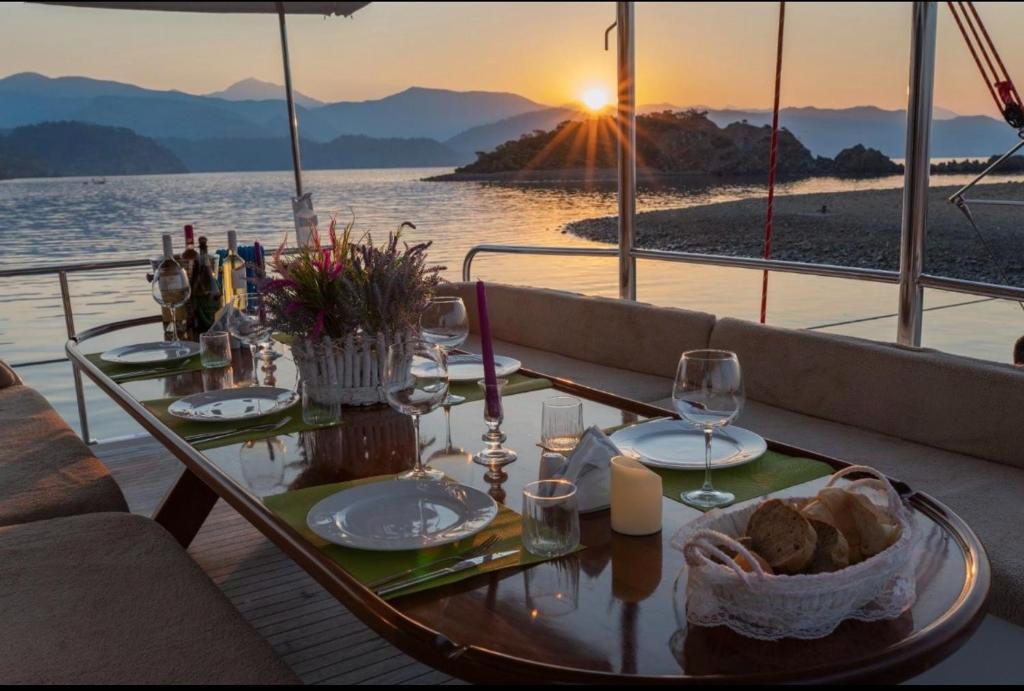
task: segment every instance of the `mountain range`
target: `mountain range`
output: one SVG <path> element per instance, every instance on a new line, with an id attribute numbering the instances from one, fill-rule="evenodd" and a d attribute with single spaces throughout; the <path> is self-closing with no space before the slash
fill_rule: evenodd
<path id="1" fill-rule="evenodd" d="M 126 128 L 141 136 L 153 138 L 173 152 L 189 170 L 241 170 L 287 168 L 287 119 L 282 86 L 247 78 L 219 92 L 200 95 L 174 90 L 155 90 L 124 83 L 81 77 L 49 77 L 34 73 L 19 73 L 0 79 L 0 130 L 55 121 L 74 121 Z M 379 99 L 326 103 L 300 93 L 295 94 L 304 161 L 312 167 L 412 166 L 419 165 L 453 166 L 473 161 L 476 154 L 538 130 L 551 130 L 561 122 L 581 118 L 581 107 L 573 105 L 549 106 L 512 93 L 413 87 Z M 875 148 L 892 157 L 903 156 L 905 112 L 864 106 L 844 109 L 786 108 L 780 112 L 781 123 L 816 155 L 830 157 L 855 143 Z M 985 116 L 962 116 L 938 109 L 932 136 L 932 155 L 943 157 L 987 156 L 1004 151 L 1015 142 L 1015 133 L 1001 121 Z M 770 123 L 771 115 L 767 110 L 698 108 L 720 127 L 738 121 L 760 126 Z M 670 104 L 643 105 L 640 112 L 687 109 Z M 274 153 L 256 154 L 252 148 L 268 145 Z M 350 161 L 340 156 L 342 151 L 354 157 Z"/>

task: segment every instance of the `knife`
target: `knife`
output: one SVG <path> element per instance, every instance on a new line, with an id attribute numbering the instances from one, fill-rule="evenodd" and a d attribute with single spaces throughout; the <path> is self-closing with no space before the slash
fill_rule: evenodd
<path id="1" fill-rule="evenodd" d="M 434 570 L 425 574 L 400 581 L 396 583 L 384 586 L 376 591 L 377 595 L 384 596 L 446 575 L 450 575 L 494 561 L 510 557 L 520 553 L 520 549 L 514 549 L 481 556 L 464 559 L 451 566 Z"/>

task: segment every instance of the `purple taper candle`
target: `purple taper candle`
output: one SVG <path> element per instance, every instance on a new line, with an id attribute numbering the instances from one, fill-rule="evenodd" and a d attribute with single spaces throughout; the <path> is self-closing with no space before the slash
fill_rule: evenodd
<path id="1" fill-rule="evenodd" d="M 489 321 L 485 287 L 483 281 L 478 281 L 476 285 L 480 335 L 485 386 L 485 404 L 488 417 L 496 419 L 501 417 L 500 396 L 497 386 L 493 347 Z"/>

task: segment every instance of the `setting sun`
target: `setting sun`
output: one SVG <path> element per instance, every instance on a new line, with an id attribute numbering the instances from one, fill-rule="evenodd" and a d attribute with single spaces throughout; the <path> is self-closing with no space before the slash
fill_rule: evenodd
<path id="1" fill-rule="evenodd" d="M 593 87 L 586 90 L 581 94 L 580 99 L 587 108 L 592 111 L 599 111 L 606 107 L 610 102 L 608 92 L 604 89 L 600 87 Z"/>

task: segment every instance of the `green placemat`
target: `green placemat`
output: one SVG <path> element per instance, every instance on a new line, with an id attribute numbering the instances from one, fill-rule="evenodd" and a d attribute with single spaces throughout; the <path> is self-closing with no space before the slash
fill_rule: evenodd
<path id="1" fill-rule="evenodd" d="M 731 492 L 736 496 L 735 503 L 761 496 L 832 474 L 835 470 L 828 463 L 801 457 L 795 457 L 769 450 L 757 460 L 747 464 L 730 468 L 712 470 L 712 478 L 715 488 Z M 678 502 L 682 492 L 700 488 L 703 484 L 704 470 L 671 470 L 651 468 L 662 477 L 664 496 Z"/>
<path id="2" fill-rule="evenodd" d="M 533 377 L 520 373 L 516 373 L 506 378 L 508 382 L 502 390 L 502 397 L 553 387 L 551 381 L 545 378 Z M 450 394 L 463 396 L 467 402 L 481 400 L 484 392 L 476 382 L 461 381 L 450 383 Z"/>
<path id="3" fill-rule="evenodd" d="M 303 422 L 300 402 L 280 412 L 250 420 L 234 422 L 200 422 L 181 419 L 170 414 L 167 409 L 178 398 L 166 398 L 141 402 L 144 406 L 177 434 L 187 440 L 191 435 L 238 430 L 236 434 L 210 442 L 192 444 L 195 448 L 200 450 L 233 444 L 250 440 L 299 432 L 315 428 Z M 281 422 L 286 418 L 291 418 L 279 428 L 254 432 L 250 428 Z"/>
<path id="4" fill-rule="evenodd" d="M 521 516 L 499 503 L 499 513 L 489 527 L 473 536 L 448 545 L 427 549 L 390 552 L 369 551 L 343 547 L 324 541 L 309 530 L 305 522 L 309 511 L 318 501 L 343 489 L 372 482 L 391 481 L 395 475 L 385 475 L 347 482 L 311 487 L 264 498 L 265 505 L 358 580 L 365 584 L 417 566 L 428 564 L 440 558 L 456 555 L 496 534 L 500 537 L 491 552 L 497 552 L 520 548 L 519 555 L 435 579 L 388 595 L 386 600 L 460 581 L 484 573 L 537 563 L 547 560 L 521 549 Z"/>
<path id="5" fill-rule="evenodd" d="M 101 359 L 101 353 L 86 354 L 87 359 L 99 368 L 102 372 L 116 381 L 121 382 L 166 377 L 202 369 L 200 356 L 196 354 L 184 360 L 162 367 L 150 364 L 142 365 L 127 365 L 108 362 Z"/>

